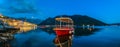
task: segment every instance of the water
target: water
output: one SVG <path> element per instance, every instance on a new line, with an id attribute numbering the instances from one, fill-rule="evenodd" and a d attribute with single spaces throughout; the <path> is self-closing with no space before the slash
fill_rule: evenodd
<path id="1" fill-rule="evenodd" d="M 111 26 L 107 27 L 97 27 L 97 29 L 91 30 L 79 28 L 75 28 L 75 32 L 72 36 L 72 38 L 68 41 L 67 42 L 71 44 L 69 47 L 71 46 L 72 47 L 120 47 L 120 27 L 116 26 L 112 27 L 114 26 Z M 10 41 L 9 45 L 10 43 L 11 47 L 56 47 L 56 43 L 54 42 L 57 37 L 56 36 L 55 32 L 52 30 L 51 29 L 53 28 L 49 28 L 45 29 L 40 29 L 32 30 L 28 32 L 26 32 L 18 33 L 14 34 L 14 39 L 11 41 Z M 62 46 L 65 47 L 67 46 Z"/>

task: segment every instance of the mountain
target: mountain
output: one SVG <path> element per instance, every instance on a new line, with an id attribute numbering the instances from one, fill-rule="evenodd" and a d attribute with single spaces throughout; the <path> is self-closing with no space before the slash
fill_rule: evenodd
<path id="1" fill-rule="evenodd" d="M 120 26 L 120 23 L 115 23 L 111 24 L 108 25 L 116 25 Z"/>
<path id="2" fill-rule="evenodd" d="M 42 20 L 40 19 L 36 19 L 24 18 L 16 18 L 16 19 L 24 21 L 24 20 L 31 23 L 37 24 L 41 23 Z"/>
<path id="3" fill-rule="evenodd" d="M 87 16 L 77 15 L 71 15 L 73 16 L 65 15 L 59 15 L 61 16 L 57 16 L 53 18 L 50 17 L 40 23 L 39 25 L 55 25 L 55 18 L 60 17 L 67 17 L 71 18 L 74 22 L 74 25 L 76 25 L 80 26 L 84 24 L 85 25 L 89 25 L 87 24 L 92 25 L 100 26 L 105 25 L 107 24 L 103 22 L 93 18 Z"/>

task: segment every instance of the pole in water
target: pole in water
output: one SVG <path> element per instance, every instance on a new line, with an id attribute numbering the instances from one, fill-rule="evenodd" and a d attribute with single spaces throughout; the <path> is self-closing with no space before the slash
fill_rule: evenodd
<path id="1" fill-rule="evenodd" d="M 60 28 L 61 30 L 61 26 L 62 22 L 61 24 L 61 18 L 60 21 Z M 61 17 L 62 19 L 62 16 Z"/>
<path id="2" fill-rule="evenodd" d="M 87 25 L 87 28 L 90 29 L 90 25 Z"/>
<path id="3" fill-rule="evenodd" d="M 93 30 L 94 28 L 94 23 L 92 26 Z"/>
<path id="4" fill-rule="evenodd" d="M 85 29 L 85 25 L 84 24 L 82 25 L 83 29 Z"/>

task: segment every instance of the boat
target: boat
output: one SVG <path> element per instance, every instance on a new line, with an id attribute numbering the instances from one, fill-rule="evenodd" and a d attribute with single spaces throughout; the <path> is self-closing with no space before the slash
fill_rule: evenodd
<path id="1" fill-rule="evenodd" d="M 71 34 L 74 32 L 73 24 L 73 20 L 71 18 L 67 17 L 62 17 L 54 19 L 56 20 L 55 24 L 55 28 L 53 29 L 55 32 L 57 36 L 59 36 Z"/>

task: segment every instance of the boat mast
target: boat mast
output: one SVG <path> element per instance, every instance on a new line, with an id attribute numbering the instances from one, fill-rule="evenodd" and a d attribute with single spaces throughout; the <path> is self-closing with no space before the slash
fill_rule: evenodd
<path id="1" fill-rule="evenodd" d="M 61 30 L 61 26 L 62 22 L 61 24 L 61 18 L 60 21 L 60 28 Z M 59 17 L 62 18 L 62 17 L 63 16 Z"/>

